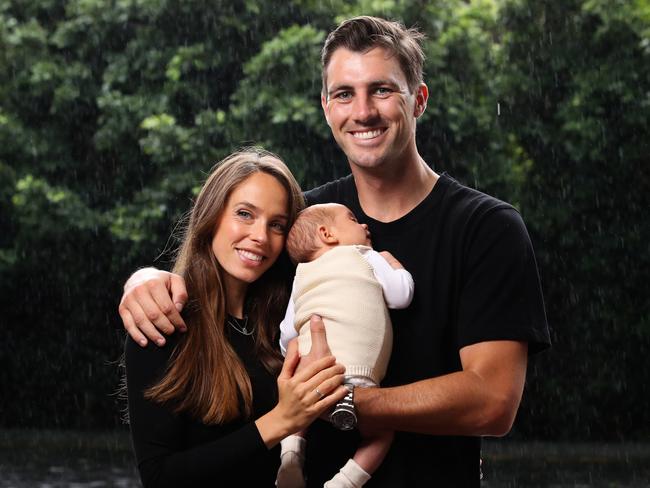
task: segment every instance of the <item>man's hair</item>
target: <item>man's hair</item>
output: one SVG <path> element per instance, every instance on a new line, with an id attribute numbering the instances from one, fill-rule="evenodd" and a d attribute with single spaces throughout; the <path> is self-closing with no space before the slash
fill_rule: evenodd
<path id="1" fill-rule="evenodd" d="M 337 49 L 344 48 L 354 52 L 364 53 L 376 47 L 381 47 L 396 57 L 406 78 L 409 90 L 412 94 L 423 79 L 423 67 L 425 58 L 421 43 L 425 36 L 415 28 L 407 28 L 400 22 L 369 16 L 359 16 L 344 21 L 333 31 L 326 38 L 321 54 L 323 95 L 327 96 L 327 84 L 326 71 L 332 56 Z"/>
<path id="2" fill-rule="evenodd" d="M 321 248 L 320 241 L 318 237 L 318 227 L 323 224 L 329 225 L 333 222 L 334 218 L 330 209 L 322 205 L 314 205 L 305 209 L 299 213 L 287 236 L 286 245 L 287 252 L 294 263 L 298 264 L 311 261 L 317 251 Z"/>

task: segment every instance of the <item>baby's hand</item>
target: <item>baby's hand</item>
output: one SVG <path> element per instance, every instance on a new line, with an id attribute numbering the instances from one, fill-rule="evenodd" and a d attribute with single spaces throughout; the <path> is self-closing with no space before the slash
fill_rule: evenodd
<path id="1" fill-rule="evenodd" d="M 394 269 L 401 269 L 405 268 L 403 266 L 390 252 L 386 251 L 382 251 L 378 253 L 389 263 L 389 265 Z"/>

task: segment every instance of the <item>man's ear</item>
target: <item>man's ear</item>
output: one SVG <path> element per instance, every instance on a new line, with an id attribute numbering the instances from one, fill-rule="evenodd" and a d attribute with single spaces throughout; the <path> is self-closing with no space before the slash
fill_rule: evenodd
<path id="1" fill-rule="evenodd" d="M 329 127 L 330 125 L 328 114 L 327 95 L 325 94 L 321 94 L 321 104 L 326 121 L 328 125 Z"/>
<path id="2" fill-rule="evenodd" d="M 331 232 L 330 228 L 324 225 L 320 225 L 318 228 L 318 237 L 323 243 L 328 245 L 337 244 L 338 240 L 335 235 Z"/>
<path id="3" fill-rule="evenodd" d="M 419 118 L 424 112 L 426 108 L 429 94 L 427 85 L 423 83 L 420 83 L 415 92 L 415 96 L 414 117 Z"/>

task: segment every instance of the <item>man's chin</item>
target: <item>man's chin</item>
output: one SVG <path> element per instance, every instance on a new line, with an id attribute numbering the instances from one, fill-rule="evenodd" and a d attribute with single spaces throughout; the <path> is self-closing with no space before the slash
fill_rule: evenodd
<path id="1" fill-rule="evenodd" d="M 384 159 L 382 156 L 365 154 L 356 154 L 348 158 L 349 163 L 363 169 L 370 170 L 381 167 L 383 165 Z"/>

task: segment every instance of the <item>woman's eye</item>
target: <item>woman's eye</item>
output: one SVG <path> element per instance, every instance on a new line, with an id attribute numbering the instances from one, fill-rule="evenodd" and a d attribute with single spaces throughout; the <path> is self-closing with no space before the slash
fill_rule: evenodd
<path id="1" fill-rule="evenodd" d="M 242 218 L 247 219 L 252 217 L 252 215 L 249 211 L 245 210 L 238 210 L 236 213 L 237 216 Z"/>
<path id="2" fill-rule="evenodd" d="M 272 229 L 279 232 L 284 233 L 286 232 L 286 225 L 282 223 L 278 222 L 274 223 L 272 223 L 271 226 Z"/>

